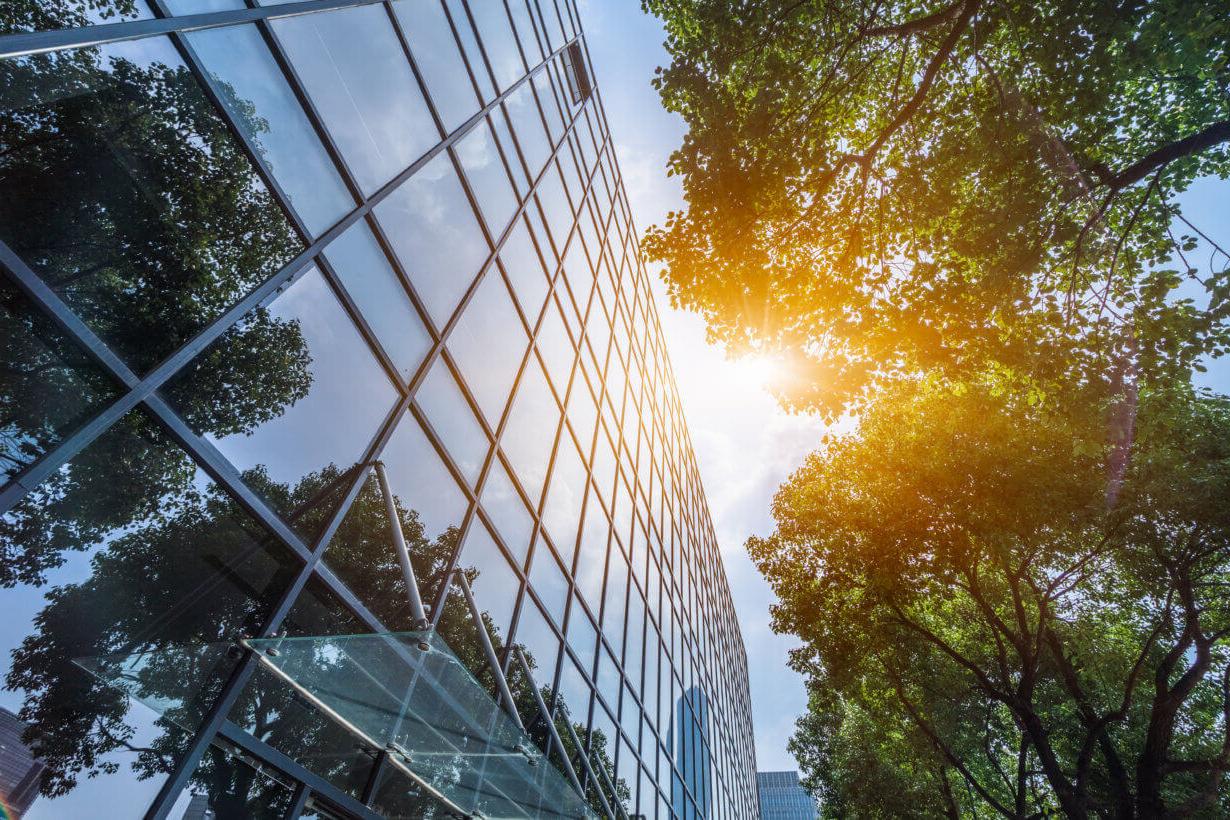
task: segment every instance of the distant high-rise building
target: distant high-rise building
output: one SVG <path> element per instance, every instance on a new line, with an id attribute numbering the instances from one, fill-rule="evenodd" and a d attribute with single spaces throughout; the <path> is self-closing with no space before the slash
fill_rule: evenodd
<path id="1" fill-rule="evenodd" d="M 38 796 L 40 776 L 44 767 L 31 753 L 22 740 L 25 725 L 10 711 L 0 708 L 0 802 L 8 811 L 10 816 L 18 818 L 25 814 Z"/>
<path id="2" fill-rule="evenodd" d="M 819 814 L 816 800 L 801 786 L 797 771 L 777 771 L 775 772 L 758 772 L 756 777 L 759 791 L 760 816 L 762 820 L 816 820 Z"/>
<path id="3" fill-rule="evenodd" d="M 194 792 L 182 816 L 182 820 L 214 820 L 214 813 L 209 806 L 209 798 L 207 793 L 203 792 Z"/>
<path id="4" fill-rule="evenodd" d="M 0 673 L 40 718 L 40 748 L 67 794 L 45 799 L 48 816 L 78 816 L 95 803 L 110 818 L 168 817 L 173 806 L 230 817 L 285 817 L 299 805 L 327 817 L 476 815 L 489 800 L 536 817 L 544 804 L 631 817 L 744 820 L 758 814 L 746 655 L 716 540 L 575 0 L 6 0 L 0 18 L 0 585 L 5 590 Z M 424 632 L 407 579 L 414 577 L 434 633 L 468 666 L 446 688 L 425 672 L 417 693 L 437 694 L 464 726 L 371 702 L 419 679 L 401 674 L 429 641 L 363 667 L 336 644 L 303 655 L 317 665 L 280 668 L 252 640 Z M 512 679 L 502 735 L 491 729 L 499 681 L 489 657 Z M 535 686 L 522 686 L 512 643 L 525 647 Z M 471 581 L 478 619 L 458 589 L 460 573 Z M 481 646 L 473 622 L 488 628 L 494 650 Z"/>

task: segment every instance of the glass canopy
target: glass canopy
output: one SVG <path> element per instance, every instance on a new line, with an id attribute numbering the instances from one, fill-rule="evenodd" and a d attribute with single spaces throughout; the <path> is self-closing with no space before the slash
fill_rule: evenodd
<path id="1" fill-rule="evenodd" d="M 244 641 L 263 665 L 367 744 L 387 750 L 393 763 L 467 816 L 490 818 L 589 818 L 595 816 L 581 795 L 489 694 L 438 635 L 430 631 L 332 636 L 253 639 Z M 234 644 L 210 644 L 192 651 L 177 647 L 126 655 L 79 659 L 77 664 L 173 721 L 195 693 L 154 693 L 144 682 L 145 670 L 184 660 L 185 652 L 213 660 L 236 650 Z"/>

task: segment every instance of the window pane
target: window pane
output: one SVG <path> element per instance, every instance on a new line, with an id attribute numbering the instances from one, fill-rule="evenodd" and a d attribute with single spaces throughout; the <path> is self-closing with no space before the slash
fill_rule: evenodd
<path id="1" fill-rule="evenodd" d="M 543 613 L 528 597 L 523 603 L 516 629 L 515 642 L 523 646 L 533 669 L 535 682 L 539 688 L 553 686 L 557 659 L 560 647 L 560 640 L 549 625 Z"/>
<path id="2" fill-rule="evenodd" d="M 311 232 L 319 235 L 355 205 L 333 164 L 255 26 L 244 25 L 198 31 L 186 35 L 205 68 L 220 86 L 223 100 L 237 123 L 261 153 L 275 178 Z"/>
<path id="3" fill-rule="evenodd" d="M 557 169 L 554 164 L 550 164 L 538 186 L 536 193 L 551 233 L 551 237 L 557 251 L 563 248 L 573 222 L 573 214 Z"/>
<path id="4" fill-rule="evenodd" d="M 405 509 L 417 515 L 424 537 L 433 540 L 451 538 L 455 547 L 456 528 L 460 526 L 468 505 L 466 498 L 430 443 L 416 419 L 407 412 L 379 457 L 385 465 L 393 494 Z"/>
<path id="5" fill-rule="evenodd" d="M 550 618 L 558 625 L 563 623 L 568 594 L 568 580 L 547 545 L 540 540 L 536 548 L 529 575 L 529 581 Z"/>
<path id="6" fill-rule="evenodd" d="M 575 351 L 557 306 L 553 301 L 549 301 L 547 310 L 540 327 L 536 344 L 546 365 L 548 374 L 559 395 L 563 396 L 567 388 L 575 357 Z"/>
<path id="7" fill-rule="evenodd" d="M 374 209 L 411 280 L 437 327 L 445 324 L 487 257 L 489 247 L 446 153 L 441 153 Z"/>
<path id="8" fill-rule="evenodd" d="M 272 25 L 328 129 L 363 190 L 369 194 L 403 170 L 440 139 L 409 64 L 384 9 L 378 5 L 278 19 Z"/>
<path id="9" fill-rule="evenodd" d="M 43 817 L 92 817 L 101 799 L 119 816 L 140 816 L 161 784 L 161 777 L 183 748 L 184 736 L 144 706 L 130 708 L 127 697 L 74 665 L 73 659 L 224 641 L 259 630 L 299 565 L 279 543 L 141 413 L 134 410 L 0 518 L 0 582 L 4 587 L 4 617 L 0 623 L 0 669 L 7 687 L 0 691 L 0 708 L 25 711 L 31 732 L 37 734 L 45 785 L 64 794 L 40 799 L 37 806 Z M 171 719 L 184 726 L 196 726 L 234 665 L 224 654 L 166 653 L 134 672 L 143 691 L 168 703 Z M 138 756 L 120 738 L 151 751 Z"/>
<path id="10" fill-rule="evenodd" d="M 490 620 L 490 626 L 494 627 L 493 641 L 499 645 L 499 639 L 507 636 L 520 584 L 519 580 L 484 526 L 476 522 L 468 534 L 457 565 L 467 571 L 478 607 Z"/>
<path id="11" fill-rule="evenodd" d="M 520 148 L 527 164 L 531 178 L 536 178 L 551 153 L 551 144 L 547 134 L 530 84 L 525 84 L 506 99 L 504 104 L 507 111 Z"/>
<path id="12" fill-rule="evenodd" d="M 289 260 L 301 247 L 285 216 L 168 39 L 150 39 L 0 61 L 0 235 L 81 317 L 138 371 L 146 371 Z"/>
<path id="13" fill-rule="evenodd" d="M 497 82 L 501 89 L 505 89 L 526 73 L 503 2 L 478 2 L 469 4 L 478 31 Z"/>
<path id="14" fill-rule="evenodd" d="M 559 410 L 540 367 L 532 357 L 526 367 L 501 440 L 501 446 L 515 469 L 524 488 L 535 505 L 541 494 L 559 419 Z"/>
<path id="15" fill-rule="evenodd" d="M 507 402 L 519 367 L 524 357 L 527 341 L 525 332 L 499 271 L 492 269 L 486 273 L 449 338 L 448 347 L 481 411 L 493 429 L 497 425 Z"/>
<path id="16" fill-rule="evenodd" d="M 256 309 L 195 360 L 165 389 L 170 399 L 192 427 L 207 436 L 238 469 L 251 472 L 248 481 L 310 539 L 337 503 L 337 492 L 316 497 L 356 463 L 397 399 L 395 390 L 316 268 L 311 268 L 266 307 Z M 219 381 L 214 371 L 220 358 L 240 356 L 240 381 Z"/>
<path id="17" fill-rule="evenodd" d="M 505 546 L 520 565 L 524 564 L 533 530 L 533 519 L 500 460 L 495 459 L 484 485 L 481 502 L 499 533 Z"/>
<path id="18" fill-rule="evenodd" d="M 439 437 L 455 463 L 472 487 L 475 483 L 489 449 L 489 439 L 477 420 L 442 359 L 437 359 L 415 396 L 415 401 L 423 411 L 431 427 Z"/>
<path id="19" fill-rule="evenodd" d="M 328 246 L 326 255 L 346 290 L 357 305 L 384 348 L 398 368 L 403 379 L 408 381 L 431 346 L 431 340 L 397 274 L 393 269 L 365 221 L 359 220 Z"/>
<path id="20" fill-rule="evenodd" d="M 282 820 L 290 811 L 294 795 L 291 787 L 281 782 L 277 772 L 232 747 L 224 749 L 211 745 L 177 804 L 185 803 L 182 815 L 172 808 L 172 815 L 181 817 L 244 818 L 248 820 Z"/>
<path id="21" fill-rule="evenodd" d="M 477 82 L 484 101 L 491 100 L 495 95 L 495 90 L 483 60 L 471 25 L 462 0 L 445 0 L 474 77 Z"/>
<path id="22" fill-rule="evenodd" d="M 464 172 L 485 219 L 491 236 L 498 237 L 507 225 L 518 205 L 518 196 L 511 183 L 500 155 L 489 121 L 485 120 L 473 128 L 457 145 L 456 151 Z M 507 151 L 511 151 L 511 146 L 505 146 Z"/>
<path id="23" fill-rule="evenodd" d="M 394 3 L 393 8 L 405 32 L 417 65 L 447 132 L 454 130 L 481 108 L 468 75 L 451 28 L 439 0 L 407 0 Z"/>
<path id="24" fill-rule="evenodd" d="M 5 278 L 0 278 L 0 419 L 0 486 L 53 446 L 115 395 L 114 387 L 71 342 Z"/>
<path id="25" fill-rule="evenodd" d="M 538 252 L 531 237 L 529 229 L 524 219 L 519 219 L 501 249 L 500 259 L 509 279 L 514 295 L 531 326 L 536 322 L 546 296 L 549 283 Z"/>
<path id="26" fill-rule="evenodd" d="M 587 477 L 584 465 L 573 444 L 570 436 L 565 435 L 561 438 L 543 508 L 543 523 L 561 554 L 571 558 L 575 546 L 582 505 L 585 496 Z"/>
<path id="27" fill-rule="evenodd" d="M 599 611 L 609 538 L 609 522 L 592 491 L 584 515 L 584 523 L 578 544 L 575 574 L 579 592 L 594 612 Z"/>

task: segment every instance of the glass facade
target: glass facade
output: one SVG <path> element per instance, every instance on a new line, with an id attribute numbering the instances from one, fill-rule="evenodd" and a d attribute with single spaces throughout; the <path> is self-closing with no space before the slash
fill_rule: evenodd
<path id="1" fill-rule="evenodd" d="M 443 817 L 443 806 L 379 749 L 304 698 L 252 655 L 261 639 L 374 634 L 413 628 L 391 523 L 401 527 L 436 632 L 494 698 L 498 688 L 477 636 L 485 628 L 516 693 L 543 692 L 553 728 L 528 696 L 515 702 L 527 732 L 560 770 L 575 769 L 588 804 L 625 817 L 747 818 L 759 813 L 745 654 L 604 115 L 574 4 L 568 0 L 266 0 L 12 0 L 0 9 L 0 623 L 0 702 L 40 778 L 25 819 L 89 816 L 171 818 Z M 140 656 L 150 660 L 121 688 L 85 671 L 89 659 Z M 451 577 L 467 578 L 482 615 L 476 624 Z M 397 521 L 392 522 L 373 466 L 385 469 Z"/>
<path id="2" fill-rule="evenodd" d="M 757 772 L 757 783 L 759 791 L 760 817 L 764 820 L 815 820 L 819 815 L 817 803 L 800 784 L 797 771 Z"/>

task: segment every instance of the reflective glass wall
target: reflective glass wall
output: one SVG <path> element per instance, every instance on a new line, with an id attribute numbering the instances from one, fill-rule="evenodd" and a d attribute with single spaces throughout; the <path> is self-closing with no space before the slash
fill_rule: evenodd
<path id="1" fill-rule="evenodd" d="M 549 753 L 575 761 L 589 799 L 626 817 L 747 818 L 757 813 L 745 655 L 613 150 L 574 5 L 566 0 L 312 0 L 278 4 L 223 0 L 16 0 L 0 5 L 0 619 L 0 706 L 20 717 L 23 751 L 41 763 L 39 793 L 24 818 L 113 817 L 438 817 L 442 808 L 391 764 L 241 651 L 200 652 L 248 637 L 346 634 L 408 629 L 406 591 L 373 463 L 384 464 L 420 586 L 441 634 L 494 692 L 470 616 L 446 578 L 464 571 L 495 647 L 524 646 L 565 744 Z M 84 672 L 82 661 L 161 650 L 132 684 L 152 710 Z M 553 741 L 529 703 L 522 717 L 545 750 Z"/>

